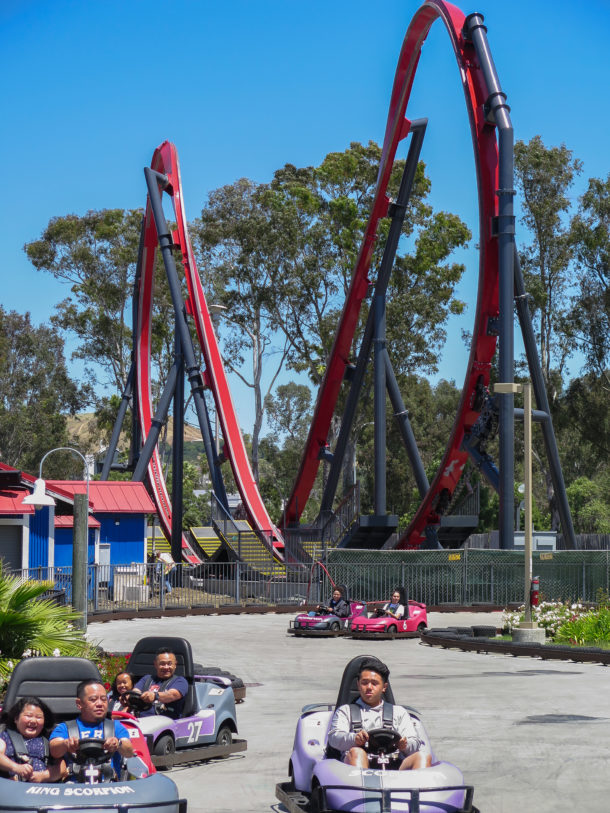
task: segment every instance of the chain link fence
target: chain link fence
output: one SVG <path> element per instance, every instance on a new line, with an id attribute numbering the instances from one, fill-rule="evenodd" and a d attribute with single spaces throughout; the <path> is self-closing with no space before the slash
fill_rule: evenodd
<path id="1" fill-rule="evenodd" d="M 329 598 L 333 584 L 347 585 L 349 597 L 365 601 L 388 599 L 395 587 L 404 586 L 409 597 L 430 606 L 491 604 L 497 606 L 522 603 L 524 596 L 524 556 L 522 552 L 471 549 L 430 551 L 390 551 L 338 550 L 328 551 L 324 563 L 287 565 L 269 577 L 239 562 L 202 564 L 197 566 L 177 565 L 167 572 L 152 563 L 112 566 L 88 565 L 88 612 L 92 614 L 159 609 L 242 607 L 314 604 Z M 540 576 L 541 599 L 548 600 L 596 602 L 600 591 L 610 592 L 610 550 L 564 551 L 533 554 L 534 575 Z M 59 568 L 39 568 L 16 572 L 20 577 L 49 582 L 48 597 L 60 603 L 71 603 L 71 567 Z"/>

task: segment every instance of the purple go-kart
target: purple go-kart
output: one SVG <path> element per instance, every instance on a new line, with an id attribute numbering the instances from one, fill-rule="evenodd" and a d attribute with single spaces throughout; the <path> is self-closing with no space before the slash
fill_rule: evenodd
<path id="1" fill-rule="evenodd" d="M 186 677 L 188 689 L 181 717 L 175 720 L 164 714 L 162 710 L 151 716 L 139 717 L 135 722 L 147 741 L 153 764 L 159 768 L 169 768 L 178 765 L 219 757 L 225 757 L 234 752 L 246 750 L 246 741 L 233 737 L 237 732 L 234 692 L 229 678 L 217 675 L 200 674 L 203 668 L 194 663 L 190 643 L 184 638 L 165 636 L 149 636 L 139 640 L 134 648 L 127 668 L 138 678 L 154 672 L 154 660 L 157 650 L 164 645 L 174 652 L 177 662 L 176 674 Z M 136 708 L 142 703 L 132 691 L 129 702 Z"/>
<path id="2" fill-rule="evenodd" d="M 349 616 L 341 618 L 333 614 L 330 608 L 324 608 L 318 611 L 311 611 L 307 613 L 301 613 L 289 623 L 288 633 L 298 636 L 319 637 L 332 637 L 343 634 L 347 631 L 353 619 L 361 615 L 367 605 L 363 602 L 349 600 L 347 587 L 343 585 L 337 585 L 345 600 L 350 604 Z"/>
<path id="3" fill-rule="evenodd" d="M 315 704 L 304 707 L 297 725 L 293 749 L 289 764 L 289 780 L 276 785 L 276 797 L 292 813 L 414 813 L 480 813 L 472 804 L 473 787 L 465 785 L 460 770 L 448 762 L 436 761 L 426 732 L 418 713 L 410 707 L 406 707 L 432 761 L 431 767 L 401 771 L 388 769 L 400 735 L 389 728 L 369 731 L 370 741 L 369 753 L 370 767 L 366 770 L 350 766 L 340 761 L 340 755 L 327 747 L 327 735 L 335 708 L 345 703 L 352 703 L 358 696 L 356 682 L 361 662 L 371 656 L 358 656 L 350 661 L 345 668 L 336 704 Z M 395 703 L 389 682 L 384 698 L 391 703 Z"/>

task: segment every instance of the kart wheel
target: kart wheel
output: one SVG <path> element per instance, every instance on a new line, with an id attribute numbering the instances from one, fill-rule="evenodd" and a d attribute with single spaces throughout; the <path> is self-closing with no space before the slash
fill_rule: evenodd
<path id="1" fill-rule="evenodd" d="M 334 632 L 341 630 L 340 629 L 340 624 L 338 621 L 334 621 L 330 623 L 329 629 Z"/>
<path id="2" fill-rule="evenodd" d="M 417 628 L 417 632 L 419 633 L 423 633 L 427 628 L 426 624 L 422 622 L 423 623 L 418 624 Z"/>
<path id="3" fill-rule="evenodd" d="M 390 624 L 387 630 L 388 633 L 393 634 L 397 633 L 397 626 L 394 624 L 391 625 Z"/>
<path id="4" fill-rule="evenodd" d="M 169 733 L 160 737 L 153 746 L 153 754 L 156 756 L 164 756 L 172 754 L 175 752 L 175 742 L 173 738 Z"/>
<path id="5" fill-rule="evenodd" d="M 310 813 L 323 813 L 323 809 L 322 804 L 323 802 L 322 791 L 319 785 L 312 788 L 312 791 L 310 799 L 309 808 Z"/>
<path id="6" fill-rule="evenodd" d="M 223 725 L 220 729 L 217 736 L 216 740 L 216 744 L 223 746 L 228 746 L 232 744 L 232 731 L 228 725 Z"/>

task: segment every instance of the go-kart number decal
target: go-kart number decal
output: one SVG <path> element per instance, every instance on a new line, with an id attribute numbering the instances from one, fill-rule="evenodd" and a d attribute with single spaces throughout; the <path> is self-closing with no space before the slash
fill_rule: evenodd
<path id="1" fill-rule="evenodd" d="M 369 769 L 362 769 L 360 770 L 356 770 L 348 772 L 348 776 L 383 776 L 385 772 L 381 770 Z"/>
<path id="2" fill-rule="evenodd" d="M 190 744 L 198 741 L 200 734 L 203 721 L 197 721 L 193 722 L 188 722 L 188 729 L 189 735 L 187 741 Z"/>
<path id="3" fill-rule="evenodd" d="M 225 689 L 221 688 L 214 688 L 209 690 L 209 695 L 221 695 L 224 693 Z"/>

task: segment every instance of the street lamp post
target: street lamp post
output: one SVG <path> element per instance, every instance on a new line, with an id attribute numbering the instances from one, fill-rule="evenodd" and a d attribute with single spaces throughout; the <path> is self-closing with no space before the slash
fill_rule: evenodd
<path id="1" fill-rule="evenodd" d="M 38 507 L 55 505 L 55 500 L 46 494 L 46 488 L 42 473 L 43 463 L 50 454 L 59 451 L 65 451 L 73 453 L 83 460 L 86 483 L 86 494 L 74 494 L 74 517 L 72 567 L 72 607 L 80 615 L 76 623 L 78 627 L 85 631 L 87 627 L 87 580 L 88 558 L 88 527 L 89 501 L 89 473 L 86 459 L 80 451 L 72 447 L 57 447 L 46 453 L 41 459 L 39 469 L 39 478 L 35 481 L 33 493 L 25 497 L 21 503 Z"/>
<path id="2" fill-rule="evenodd" d="M 514 394 L 522 391 L 524 395 L 524 506 L 525 510 L 524 527 L 524 601 L 525 613 L 524 620 L 513 632 L 513 641 L 531 641 L 544 644 L 545 633 L 532 618 L 532 611 L 530 597 L 533 570 L 532 563 L 533 536 L 532 505 L 533 480 L 532 475 L 532 386 L 530 382 L 520 384 L 512 383 L 496 383 L 493 390 L 500 394 Z"/>

